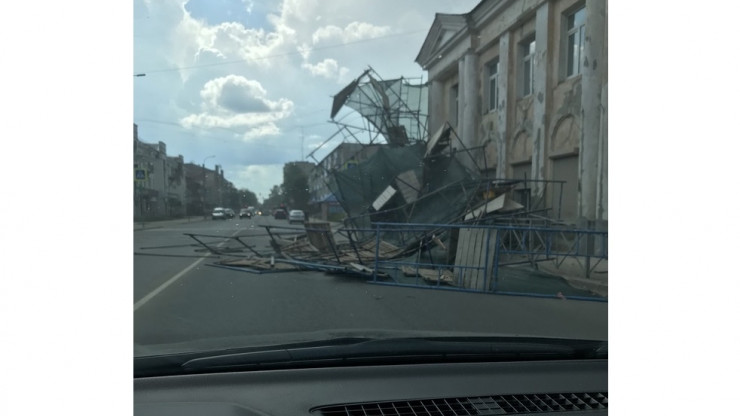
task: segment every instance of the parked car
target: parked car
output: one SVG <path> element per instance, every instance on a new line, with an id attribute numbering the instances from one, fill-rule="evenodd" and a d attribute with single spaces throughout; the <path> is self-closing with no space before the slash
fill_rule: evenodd
<path id="1" fill-rule="evenodd" d="M 275 219 L 287 219 L 288 214 L 287 213 L 285 210 L 281 209 L 276 209 L 278 210 L 275 210 L 273 215 Z"/>
<path id="2" fill-rule="evenodd" d="M 291 225 L 294 222 L 298 222 L 303 223 L 305 220 L 305 215 L 303 211 L 301 210 L 290 210 L 289 215 L 288 221 Z"/>
<path id="3" fill-rule="evenodd" d="M 249 209 L 245 208 L 240 209 L 239 218 L 245 218 L 243 217 L 250 218 L 252 217 L 252 213 Z"/>
<path id="4" fill-rule="evenodd" d="M 227 215 L 225 209 L 220 207 L 217 207 L 213 209 L 212 214 L 212 219 L 215 220 L 220 219 L 224 219 L 224 221 L 227 217 Z"/>

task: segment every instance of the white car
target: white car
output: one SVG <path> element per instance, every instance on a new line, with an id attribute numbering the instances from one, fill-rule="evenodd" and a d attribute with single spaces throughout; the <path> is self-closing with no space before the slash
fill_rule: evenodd
<path id="1" fill-rule="evenodd" d="M 212 214 L 212 218 L 213 220 L 222 219 L 226 219 L 227 217 L 225 209 L 220 207 L 217 207 L 213 209 Z"/>
<path id="2" fill-rule="evenodd" d="M 294 222 L 298 222 L 303 223 L 305 220 L 305 215 L 303 211 L 301 210 L 291 210 L 289 213 L 288 221 L 290 225 Z"/>

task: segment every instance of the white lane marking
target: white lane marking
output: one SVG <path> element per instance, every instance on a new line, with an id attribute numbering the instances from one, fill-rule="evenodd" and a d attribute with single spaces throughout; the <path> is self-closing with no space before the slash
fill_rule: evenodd
<path id="1" fill-rule="evenodd" d="M 195 267 L 204 260 L 212 254 L 209 251 L 204 257 L 199 259 L 178 273 L 144 297 L 134 304 L 134 312 L 169 286 Z M 241 231 L 237 229 L 231 236 L 232 237 Z M 217 247 L 223 246 L 226 242 L 225 241 L 217 245 Z"/>

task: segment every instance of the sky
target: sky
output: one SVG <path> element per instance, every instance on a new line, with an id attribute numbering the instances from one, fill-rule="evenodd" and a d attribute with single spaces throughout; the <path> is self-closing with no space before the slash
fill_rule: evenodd
<path id="1" fill-rule="evenodd" d="M 414 61 L 437 13 L 466 13 L 474 8 L 478 1 L 413 0 L 400 2 L 396 0 L 272 0 L 264 1 L 232 0 L 135 0 L 133 18 L 133 74 L 147 74 L 133 79 L 134 118 L 141 140 L 151 143 L 165 142 L 169 156 L 182 155 L 186 163 L 204 164 L 210 169 L 220 164 L 227 179 L 240 189 L 249 189 L 263 199 L 267 197 L 271 188 L 282 183 L 282 168 L 285 163 L 302 160 L 319 161 L 342 141 L 340 136 L 323 145 L 337 130 L 337 126 L 329 122 L 332 97 L 370 66 L 383 79 L 406 77 L 412 82 L 425 82 L 426 74 Z M 351 124 L 362 122 L 358 114 L 346 109 L 335 118 Z"/>

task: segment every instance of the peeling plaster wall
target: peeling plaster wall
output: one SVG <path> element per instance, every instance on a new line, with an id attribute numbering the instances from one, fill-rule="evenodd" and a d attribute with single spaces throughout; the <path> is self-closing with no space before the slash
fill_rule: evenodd
<path id="1" fill-rule="evenodd" d="M 522 97 L 521 90 L 522 75 L 521 64 L 523 58 L 521 44 L 535 33 L 535 18 L 533 14 L 523 25 L 513 30 L 511 34 L 511 54 L 509 84 L 510 96 L 513 100 L 514 105 L 509 112 L 510 127 L 508 131 L 508 145 L 513 151 L 507 155 L 507 177 L 513 177 L 513 165 L 532 161 L 532 146 L 534 107 L 534 98 L 532 94 Z"/>
<path id="2" fill-rule="evenodd" d="M 479 132 L 479 145 L 485 145 L 484 151 L 479 156 L 477 161 L 481 168 L 489 171 L 497 167 L 498 163 L 498 147 L 500 130 L 502 126 L 499 120 L 499 111 L 505 114 L 505 104 L 501 106 L 501 93 L 505 96 L 506 88 L 501 86 L 501 82 L 506 76 L 508 72 L 504 68 L 505 58 L 500 52 L 501 49 L 499 43 L 494 43 L 481 52 L 478 71 L 480 87 L 481 113 L 480 122 L 478 126 Z M 499 58 L 499 106 L 500 110 L 489 108 L 489 64 L 494 58 Z"/>
<path id="3" fill-rule="evenodd" d="M 580 116 L 582 91 L 580 77 L 570 79 L 560 84 L 554 89 L 552 94 L 551 127 L 548 133 L 550 138 L 549 147 L 549 156 L 556 157 L 566 154 L 578 154 L 579 136 L 573 137 L 566 141 L 557 139 L 558 130 L 561 126 L 563 120 L 569 118 L 575 118 L 575 122 L 578 128 L 578 134 L 580 134 L 581 121 Z"/>
<path id="4" fill-rule="evenodd" d="M 481 22 L 479 32 L 481 49 L 487 47 L 498 38 L 515 27 L 520 26 L 523 22 L 531 19 L 539 6 L 546 2 L 543 0 L 516 0 L 508 2 L 509 4 L 490 20 Z"/>

